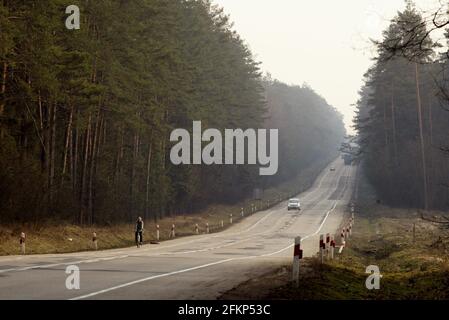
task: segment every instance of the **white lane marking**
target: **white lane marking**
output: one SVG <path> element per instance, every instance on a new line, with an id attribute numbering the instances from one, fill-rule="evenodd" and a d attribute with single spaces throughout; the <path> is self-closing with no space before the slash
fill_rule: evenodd
<path id="1" fill-rule="evenodd" d="M 148 277 L 105 289 L 88 294 L 76 297 L 69 299 L 70 300 L 80 300 L 88 298 L 112 291 L 122 288 L 134 285 L 140 283 L 155 279 L 160 278 L 166 277 L 191 271 L 206 268 L 212 266 L 218 265 L 233 261 L 247 259 L 252 259 L 260 257 L 265 257 L 274 255 L 290 249 L 293 245 L 291 244 L 283 248 L 274 252 L 266 254 L 257 255 L 235 258 L 224 259 L 219 261 L 198 266 L 179 270 L 163 274 Z M 330 214 L 334 211 L 337 205 L 340 200 L 336 200 L 332 208 L 326 212 L 326 214 L 318 229 L 313 233 L 306 236 L 302 238 L 302 241 L 317 234 L 321 230 Z"/>
<path id="2" fill-rule="evenodd" d="M 17 268 L 6 269 L 0 270 L 0 273 L 2 273 L 14 271 L 24 271 L 43 268 L 42 269 L 55 267 L 75 264 L 92 263 L 117 259 L 120 259 L 129 257 L 129 255 L 124 255 L 120 256 L 108 257 L 92 259 L 75 261 L 68 262 L 62 263 L 58 263 L 43 265 L 37 265 L 25 267 Z"/>
<path id="3" fill-rule="evenodd" d="M 311 188 L 312 189 L 306 196 L 302 198 L 303 201 L 308 198 L 313 194 L 314 194 L 318 191 L 319 191 L 324 180 L 330 173 L 330 171 L 327 171 L 321 178 L 316 188 L 313 188 L 313 184 Z M 330 165 L 329 165 L 325 168 L 327 169 Z M 299 197 L 299 194 L 298 195 Z"/>
<path id="4" fill-rule="evenodd" d="M 327 172 L 321 179 L 316 189 L 307 194 L 302 200 L 303 200 L 310 197 L 310 195 L 314 194 L 318 191 L 319 191 L 324 180 L 330 173 L 330 171 L 327 171 Z M 337 172 L 339 173 L 338 178 L 342 177 L 343 175 L 347 170 L 345 167 L 341 167 L 339 171 Z M 335 179 L 335 181 L 334 181 L 337 187 L 338 187 L 338 183 L 339 179 Z M 334 160 L 327 168 L 326 166 L 326 169 L 335 162 Z M 318 199 L 319 197 L 315 198 L 313 198 L 312 201 Z"/>
<path id="5" fill-rule="evenodd" d="M 171 272 L 169 273 L 162 274 L 141 279 L 130 282 L 113 287 L 99 291 L 89 294 L 77 297 L 70 299 L 71 300 L 79 300 L 84 299 L 104 293 L 105 293 L 125 287 L 151 280 L 155 279 L 174 275 L 200 269 L 228 262 L 234 259 L 226 259 L 215 262 L 211 263 L 190 268 Z"/>
<path id="6" fill-rule="evenodd" d="M 334 204 L 332 208 L 328 211 L 327 212 L 322 222 L 317 230 L 313 233 L 305 236 L 301 238 L 301 242 L 319 233 L 324 225 L 329 215 L 333 212 L 336 207 L 336 206 L 339 201 L 338 199 Z M 293 247 L 295 245 L 291 244 L 275 252 L 270 253 L 261 255 L 261 257 L 276 255 L 277 254 L 287 250 Z"/>

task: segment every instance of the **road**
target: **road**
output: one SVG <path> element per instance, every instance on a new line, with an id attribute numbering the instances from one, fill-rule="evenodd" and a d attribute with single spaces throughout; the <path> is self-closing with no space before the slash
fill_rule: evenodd
<path id="1" fill-rule="evenodd" d="M 158 245 L 146 245 L 141 248 L 131 248 L 68 254 L 0 257 L 0 299 L 201 299 L 215 299 L 240 283 L 256 277 L 284 263 L 292 261 L 293 250 L 292 246 L 294 237 L 302 235 L 304 256 L 313 256 L 318 250 L 319 235 L 329 232 L 336 232 L 341 223 L 353 190 L 356 167 L 344 166 L 342 159 L 337 159 L 333 163 L 320 174 L 311 188 L 299 195 L 303 209 L 299 211 L 286 211 L 286 203 L 279 204 L 265 211 L 258 212 L 220 233 L 187 237 L 164 242 Z M 77 265 L 80 270 L 80 290 L 70 290 L 66 289 L 66 268 L 70 265 Z M 330 166 L 334 166 L 337 170 L 329 171 Z"/>

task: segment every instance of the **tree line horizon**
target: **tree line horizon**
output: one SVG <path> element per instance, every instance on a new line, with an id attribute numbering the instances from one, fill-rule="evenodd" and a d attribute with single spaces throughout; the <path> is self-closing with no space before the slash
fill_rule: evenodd
<path id="1" fill-rule="evenodd" d="M 448 81 L 449 51 L 441 53 L 438 49 L 449 46 L 449 12 L 441 8 L 429 17 L 424 17 L 412 1 L 406 1 L 406 7 L 402 12 L 398 12 L 384 32 L 381 40 L 374 42 L 377 52 L 373 65 L 365 74 L 365 83 L 360 92 L 355 123 L 361 150 L 360 156 L 364 170 L 382 200 L 389 205 L 428 210 L 447 210 L 449 206 L 449 164 L 448 160 L 449 142 L 449 108 Z M 445 30 L 444 38 L 439 41 L 434 41 L 431 36 L 435 30 Z"/>
<path id="2" fill-rule="evenodd" d="M 235 31 L 221 8 L 207 1 L 179 0 L 92 1 L 82 0 L 76 2 L 81 11 L 81 29 L 67 31 L 65 8 L 72 3 L 65 0 L 2 0 L 0 7 L 0 223 L 27 222 L 42 224 L 47 221 L 68 222 L 84 225 L 116 223 L 134 221 L 137 216 L 157 220 L 170 215 L 195 213 L 213 204 L 233 204 L 251 197 L 254 190 L 273 187 L 296 178 L 300 172 L 316 165 L 317 159 L 328 162 L 335 157 L 345 132 L 341 114 L 308 86 L 290 86 L 263 75 L 250 50 Z M 223 166 L 174 166 L 170 160 L 170 132 L 176 128 L 188 128 L 199 118 L 206 127 L 223 131 L 227 128 L 258 128 L 279 130 L 279 170 L 275 176 L 259 176 L 257 165 Z"/>

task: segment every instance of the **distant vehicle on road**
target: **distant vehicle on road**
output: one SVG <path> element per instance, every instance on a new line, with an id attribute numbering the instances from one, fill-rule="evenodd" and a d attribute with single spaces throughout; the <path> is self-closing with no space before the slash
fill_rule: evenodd
<path id="1" fill-rule="evenodd" d="M 335 167 L 331 167 L 330 170 L 331 171 L 336 171 L 336 168 Z"/>
<path id="2" fill-rule="evenodd" d="M 301 210 L 300 200 L 296 198 L 293 198 L 288 201 L 288 205 L 287 207 L 288 211 L 293 210 Z"/>

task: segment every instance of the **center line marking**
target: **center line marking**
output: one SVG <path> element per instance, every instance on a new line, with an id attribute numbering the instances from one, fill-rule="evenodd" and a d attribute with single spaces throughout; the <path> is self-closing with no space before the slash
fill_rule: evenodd
<path id="1" fill-rule="evenodd" d="M 271 253 L 258 255 L 235 258 L 224 259 L 219 261 L 198 266 L 157 275 L 148 277 L 105 289 L 88 294 L 76 297 L 69 299 L 70 300 L 80 300 L 88 298 L 112 291 L 144 282 L 151 280 L 170 276 L 196 270 L 218 265 L 237 260 L 252 259 L 260 257 L 265 257 L 275 255 L 291 248 L 294 244 L 291 244 L 281 249 Z M 322 228 L 327 220 L 329 216 L 335 209 L 337 205 L 340 200 L 336 200 L 330 210 L 327 211 L 323 220 L 318 228 L 315 232 L 308 235 L 302 238 L 302 241 L 315 235 L 319 233 Z"/>

